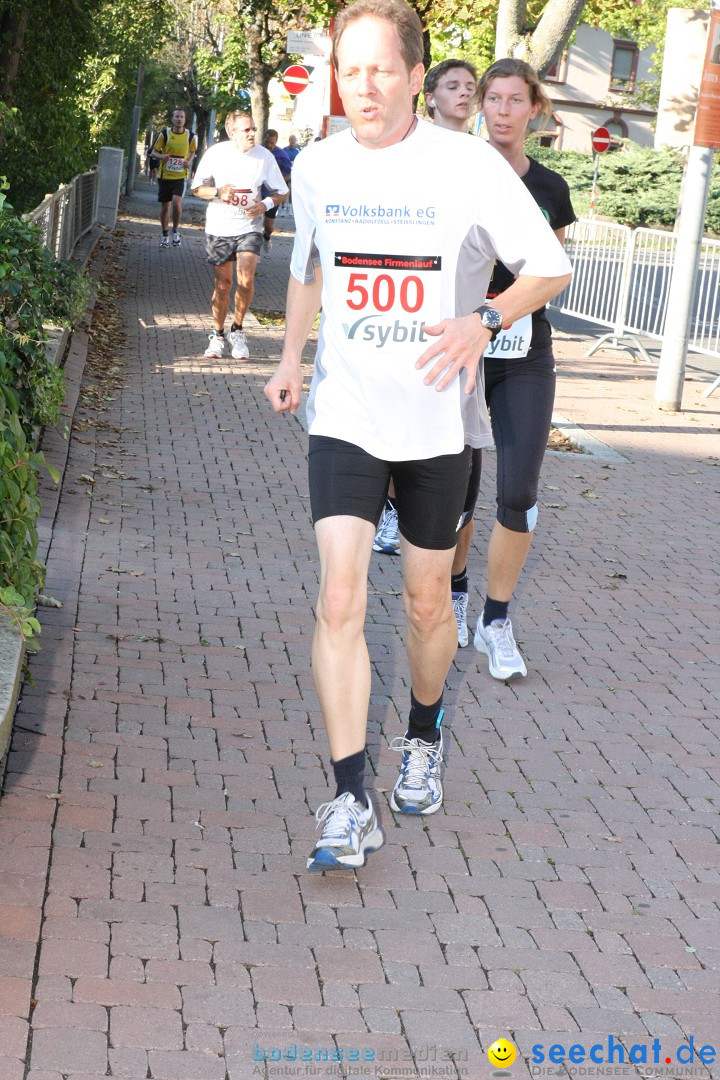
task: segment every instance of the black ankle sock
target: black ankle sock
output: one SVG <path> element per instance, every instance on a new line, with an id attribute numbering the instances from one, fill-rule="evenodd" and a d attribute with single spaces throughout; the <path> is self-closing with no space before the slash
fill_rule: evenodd
<path id="1" fill-rule="evenodd" d="M 492 622 L 496 620 L 500 620 L 504 621 L 507 617 L 509 602 L 503 602 L 494 600 L 487 596 L 485 602 L 483 613 L 483 625 L 487 626 Z"/>
<path id="2" fill-rule="evenodd" d="M 231 326 L 231 332 L 234 332 L 238 330 L 242 330 L 243 329 L 242 324 L 237 324 L 234 320 Z"/>
<path id="3" fill-rule="evenodd" d="M 437 742 L 440 737 L 440 725 L 444 711 L 442 707 L 443 695 L 432 705 L 424 705 L 418 702 L 411 690 L 411 706 L 408 727 L 406 734 L 407 739 L 418 738 L 426 742 Z"/>
<path id="4" fill-rule="evenodd" d="M 365 755 L 365 748 L 336 762 L 332 762 L 337 787 L 335 798 L 349 791 L 364 807 L 368 805 L 364 787 Z"/>
<path id="5" fill-rule="evenodd" d="M 460 592 L 468 592 L 468 587 L 467 568 L 464 568 L 463 571 L 458 574 L 451 575 L 451 590 L 453 593 Z"/>
<path id="6" fill-rule="evenodd" d="M 162 233 L 163 237 L 168 237 L 169 233 L 168 230 L 162 230 Z"/>

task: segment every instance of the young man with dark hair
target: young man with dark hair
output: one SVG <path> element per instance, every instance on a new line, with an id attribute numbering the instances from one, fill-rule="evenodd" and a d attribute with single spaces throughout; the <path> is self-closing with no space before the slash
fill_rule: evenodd
<path id="1" fill-rule="evenodd" d="M 185 127 L 186 115 L 184 109 L 177 107 L 172 112 L 171 127 L 160 131 L 151 150 L 151 160 L 157 161 L 158 199 L 161 205 L 161 226 L 162 232 L 161 249 L 169 248 L 169 234 L 170 208 L 172 203 L 173 247 L 179 247 L 181 242 L 179 232 L 182 210 L 182 203 L 186 181 L 197 150 L 197 136 Z"/>

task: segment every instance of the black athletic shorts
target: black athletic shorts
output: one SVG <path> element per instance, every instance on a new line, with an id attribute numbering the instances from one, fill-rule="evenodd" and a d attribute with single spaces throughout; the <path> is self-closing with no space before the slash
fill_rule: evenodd
<path id="1" fill-rule="evenodd" d="M 309 436 L 309 484 L 313 524 L 325 517 L 345 515 L 353 516 L 377 525 L 386 500 L 390 479 L 394 484 L 400 534 L 412 544 L 422 549 L 447 550 L 456 546 L 471 467 L 471 450 L 466 446 L 459 454 L 407 461 L 386 461 L 375 458 L 356 445 L 324 436 Z"/>
<path id="2" fill-rule="evenodd" d="M 185 183 L 185 179 L 158 179 L 158 202 L 162 204 L 170 202 L 174 196 L 182 197 L 184 193 Z"/>
<path id="3" fill-rule="evenodd" d="M 214 266 L 222 265 L 235 259 L 236 254 L 249 253 L 259 256 L 261 250 L 262 234 L 255 231 L 237 236 L 220 236 L 206 235 L 206 247 L 207 261 Z"/>

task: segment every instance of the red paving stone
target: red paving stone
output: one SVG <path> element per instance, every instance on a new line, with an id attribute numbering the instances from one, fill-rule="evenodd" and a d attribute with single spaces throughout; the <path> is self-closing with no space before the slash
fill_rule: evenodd
<path id="1" fill-rule="evenodd" d="M 485 1049 L 500 1034 L 514 1038 L 520 1051 L 512 1076 L 529 1077 L 531 1045 L 556 1033 L 575 1043 L 612 1034 L 625 1041 L 715 1039 L 720 1005 L 717 720 L 720 609 L 717 562 L 720 395 L 702 400 L 698 378 L 687 381 L 683 413 L 664 415 L 653 408 L 654 369 L 610 351 L 585 360 L 583 338 L 558 335 L 558 411 L 623 457 L 549 454 L 544 469 L 537 537 L 513 607 L 514 628 L 528 660 L 529 678 L 509 686 L 494 682 L 472 647 L 459 653 L 449 679 L 447 801 L 431 822 L 394 821 L 387 802 L 398 766 L 386 743 L 402 730 L 407 698 L 398 561 L 380 557 L 371 562 L 367 633 L 374 675 L 368 746 L 388 842 L 362 872 L 315 879 L 303 871 L 315 828 L 312 813 L 328 794 L 328 753 L 309 670 L 317 564 L 307 499 L 304 432 L 297 420 L 273 417 L 261 393 L 280 348 L 281 329 L 249 321 L 250 362 L 204 361 L 210 287 L 197 210 L 188 206 L 181 250 L 160 253 L 151 190 L 139 187 L 113 236 L 102 240 L 95 271 L 121 290 L 120 317 L 126 339 L 109 392 L 91 365 L 86 368 L 69 445 L 47 432 L 47 454 L 69 456 L 59 492 L 47 483 L 41 537 L 48 564 L 47 589 L 64 607 L 43 610 L 43 642 L 20 700 L 0 816 L 0 1080 L 63 1080 L 107 1076 L 164 1080 L 241 1080 L 270 1074 L 272 1048 L 356 1049 L 374 1057 L 372 1076 L 408 1075 L 433 1062 L 471 1080 L 489 1076 Z M 283 310 L 293 219 L 280 217 L 272 255 L 259 264 L 256 309 Z M 492 523 L 494 455 L 488 452 L 470 560 L 472 618 L 478 614 L 486 540 Z M 77 334 L 68 360 L 71 375 L 81 367 L 84 335 Z"/>

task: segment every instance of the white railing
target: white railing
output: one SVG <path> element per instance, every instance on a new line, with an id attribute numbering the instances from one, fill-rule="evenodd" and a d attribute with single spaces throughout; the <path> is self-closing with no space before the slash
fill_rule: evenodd
<path id="1" fill-rule="evenodd" d="M 559 310 L 608 327 L 610 331 L 594 344 L 588 356 L 609 343 L 612 347 L 639 352 L 646 361 L 650 360 L 640 338 L 662 339 L 675 255 L 676 235 L 670 232 L 641 228 L 632 230 L 625 226 L 580 218 L 566 231 L 566 249 L 573 266 L 573 278 L 569 286 L 551 304 Z M 720 241 L 705 238 L 702 243 L 690 338 L 688 348 L 697 353 L 720 358 Z"/>
<path id="2" fill-rule="evenodd" d="M 96 223 L 97 217 L 98 172 L 94 169 L 78 175 L 66 185 L 62 185 L 55 193 L 48 195 L 38 207 L 24 216 L 40 227 L 45 245 L 59 261 L 70 259 L 78 240 Z"/>

